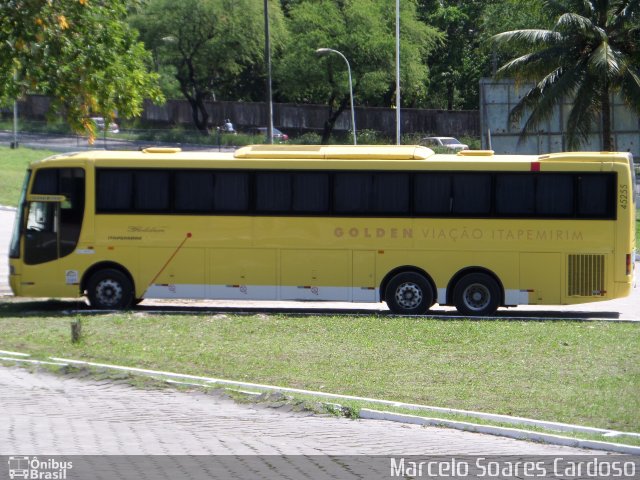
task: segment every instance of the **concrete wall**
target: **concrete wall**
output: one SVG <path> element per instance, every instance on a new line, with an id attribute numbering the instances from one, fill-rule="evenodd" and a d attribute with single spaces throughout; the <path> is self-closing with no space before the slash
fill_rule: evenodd
<path id="1" fill-rule="evenodd" d="M 480 131 L 478 111 L 453 111 L 414 109 L 401 109 L 402 133 L 431 133 L 435 135 L 465 135 L 478 136 Z M 328 116 L 328 107 L 320 105 L 290 104 L 276 103 L 274 107 L 274 126 L 286 130 L 321 131 Z M 208 107 L 212 125 L 221 125 L 227 117 L 240 129 L 244 126 L 265 126 L 267 122 L 267 111 L 265 103 L 239 102 L 209 102 Z M 396 113 L 393 108 L 355 107 L 356 126 L 359 131 L 367 129 L 385 133 L 391 136 L 395 135 Z M 144 120 L 186 124 L 191 123 L 191 111 L 186 101 L 172 100 L 161 106 L 154 106 L 149 102 L 145 103 L 143 116 Z M 351 130 L 349 109 L 337 119 L 335 130 Z"/>
<path id="2" fill-rule="evenodd" d="M 455 111 L 412 109 L 401 109 L 402 134 L 417 133 L 460 136 L 465 135 L 480 136 L 480 120 L 478 111 Z M 328 107 L 320 105 L 304 105 L 276 103 L 274 107 L 274 125 L 286 131 L 321 131 L 328 116 Z M 212 125 L 222 125 L 225 118 L 230 118 L 236 127 L 240 129 L 251 126 L 267 126 L 267 111 L 265 103 L 241 102 L 209 102 L 207 107 Z M 157 106 L 145 100 L 142 119 L 150 122 L 162 124 L 192 124 L 191 109 L 187 101 L 181 100 L 169 100 L 163 105 Z M 359 131 L 369 129 L 395 136 L 396 114 L 393 108 L 380 108 L 356 107 L 356 126 Z M 37 96 L 30 96 L 19 102 L 20 117 L 44 120 L 51 104 L 49 97 Z M 351 129 L 349 109 L 341 115 L 336 124 L 336 130 L 347 131 Z"/>
<path id="3" fill-rule="evenodd" d="M 514 80 L 482 79 L 480 83 L 480 118 L 482 142 L 483 148 L 489 148 L 488 130 L 491 136 L 491 148 L 498 153 L 519 153 L 536 154 L 563 151 L 567 150 L 565 132 L 572 99 L 567 98 L 556 108 L 552 117 L 540 127 L 539 132 L 521 141 L 519 135 L 526 120 L 526 116 L 517 124 L 510 123 L 508 117 L 511 110 L 533 85 L 526 84 L 516 87 Z M 613 99 L 613 138 L 616 151 L 631 151 L 635 158 L 640 158 L 640 118 L 625 106 L 620 98 L 616 96 Z M 582 150 L 601 151 L 602 147 L 600 125 L 595 125 L 588 143 L 582 145 Z"/>

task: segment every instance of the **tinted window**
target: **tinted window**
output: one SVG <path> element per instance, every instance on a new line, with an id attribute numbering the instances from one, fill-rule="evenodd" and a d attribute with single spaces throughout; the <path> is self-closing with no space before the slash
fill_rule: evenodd
<path id="1" fill-rule="evenodd" d="M 240 212 L 247 211 L 249 207 L 249 179 L 248 174 L 242 173 L 224 172 L 215 174 L 214 187 L 214 207 L 216 212 Z"/>
<path id="2" fill-rule="evenodd" d="M 97 182 L 96 205 L 97 211 L 126 211 L 131 210 L 132 206 L 133 192 L 133 174 L 131 171 L 103 170 L 98 172 L 97 177 Z"/>
<path id="3" fill-rule="evenodd" d="M 157 212 L 169 211 L 170 185 L 170 176 L 169 172 L 163 171 L 137 171 L 135 175 L 134 200 L 134 207 L 136 211 Z"/>
<path id="4" fill-rule="evenodd" d="M 409 212 L 409 175 L 401 173 L 378 173 L 373 175 L 373 188 L 370 209 L 371 213 L 388 214 L 405 214 Z"/>
<path id="5" fill-rule="evenodd" d="M 496 212 L 498 215 L 513 216 L 519 215 L 528 216 L 535 214 L 535 178 L 529 174 L 498 174 L 496 177 Z"/>
<path id="6" fill-rule="evenodd" d="M 409 214 L 409 175 L 402 173 L 386 173 L 362 173 L 336 173 L 334 190 L 335 194 L 334 203 L 336 212 L 341 213 L 368 214 Z"/>
<path id="7" fill-rule="evenodd" d="M 369 199 L 371 195 L 372 183 L 371 175 L 358 173 L 336 173 L 334 183 L 334 207 L 336 212 L 341 213 L 366 213 L 369 206 Z"/>
<path id="8" fill-rule="evenodd" d="M 291 207 L 291 175 L 287 173 L 258 173 L 256 176 L 256 210 L 260 212 L 288 212 Z"/>
<path id="9" fill-rule="evenodd" d="M 542 174 L 537 177 L 536 206 L 536 211 L 538 215 L 545 216 L 559 216 L 561 217 L 573 215 L 573 200 L 574 196 L 573 181 L 573 176 L 564 174 Z"/>
<path id="10" fill-rule="evenodd" d="M 450 213 L 451 207 L 451 175 L 447 174 L 439 174 L 417 174 L 414 181 L 414 210 L 417 214 L 432 215 L 445 215 Z"/>
<path id="11" fill-rule="evenodd" d="M 487 174 L 453 174 L 453 200 L 452 211 L 457 214 L 480 215 L 486 215 L 490 213 L 491 203 L 491 175 Z"/>
<path id="12" fill-rule="evenodd" d="M 295 173 L 293 180 L 293 200 L 292 211 L 298 213 L 325 213 L 329 211 L 329 174 L 325 173 Z"/>
<path id="13" fill-rule="evenodd" d="M 186 213 L 209 212 L 213 210 L 214 200 L 214 192 L 213 188 L 214 182 L 214 177 L 212 173 L 200 171 L 180 171 L 175 173 L 175 194 L 174 207 L 176 211 Z"/>
<path id="14" fill-rule="evenodd" d="M 58 183 L 58 169 L 43 169 L 37 171 L 32 188 L 32 193 L 36 194 L 51 195 L 59 194 Z"/>
<path id="15" fill-rule="evenodd" d="M 610 175 L 586 175 L 578 177 L 579 186 L 578 191 L 578 216 L 585 217 L 601 218 L 611 216 L 614 210 L 614 206 L 612 202 L 614 185 L 613 182 L 614 177 Z"/>

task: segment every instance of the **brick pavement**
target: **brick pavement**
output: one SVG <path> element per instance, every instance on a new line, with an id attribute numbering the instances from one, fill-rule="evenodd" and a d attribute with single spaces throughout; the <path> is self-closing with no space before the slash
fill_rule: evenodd
<path id="1" fill-rule="evenodd" d="M 533 443 L 461 431 L 372 420 L 360 420 L 300 414 L 254 405 L 238 404 L 224 397 L 198 392 L 184 392 L 171 389 L 143 390 L 109 380 L 84 379 L 57 375 L 41 371 L 33 373 L 24 368 L 0 366 L 0 455 L 277 455 L 514 455 L 567 455 L 587 452 L 579 449 Z"/>

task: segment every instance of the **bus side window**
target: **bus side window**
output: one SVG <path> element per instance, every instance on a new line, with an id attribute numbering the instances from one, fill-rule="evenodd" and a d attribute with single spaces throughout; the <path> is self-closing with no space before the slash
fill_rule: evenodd
<path id="1" fill-rule="evenodd" d="M 291 199 L 292 195 L 291 188 L 291 177 L 290 173 L 271 172 L 267 173 L 256 173 L 256 211 L 261 212 L 272 212 L 289 213 L 291 206 Z"/>
<path id="2" fill-rule="evenodd" d="M 133 173 L 130 171 L 108 170 L 98 170 L 97 174 L 96 191 L 96 209 L 97 213 L 115 212 L 123 212 L 132 210 L 133 196 Z"/>
<path id="3" fill-rule="evenodd" d="M 231 172 L 220 172 L 215 174 L 214 187 L 214 207 L 216 212 L 225 213 L 246 213 L 249 208 L 249 178 L 247 173 Z"/>
<path id="4" fill-rule="evenodd" d="M 536 211 L 538 215 L 552 217 L 568 217 L 573 215 L 574 211 L 574 198 L 573 175 L 561 174 L 542 174 L 537 177 L 536 202 Z"/>
<path id="5" fill-rule="evenodd" d="M 293 199 L 292 210 L 296 213 L 328 213 L 330 208 L 329 195 L 329 174 L 325 173 L 317 173 L 295 173 L 293 181 Z"/>
<path id="6" fill-rule="evenodd" d="M 169 171 L 137 170 L 134 176 L 134 208 L 136 212 L 168 212 L 170 205 L 170 175 Z"/>
<path id="7" fill-rule="evenodd" d="M 489 215 L 491 208 L 491 174 L 466 174 L 458 173 L 453 175 L 453 205 L 452 210 L 454 214 L 475 215 Z"/>
<path id="8" fill-rule="evenodd" d="M 214 204 L 214 193 L 213 189 L 214 183 L 214 178 L 213 174 L 205 171 L 178 171 L 175 175 L 175 194 L 174 207 L 176 212 L 181 213 L 196 213 L 200 212 L 207 213 L 212 211 Z"/>
<path id="9" fill-rule="evenodd" d="M 593 175 L 582 175 L 578 177 L 578 217 L 603 218 L 615 218 L 614 210 L 615 206 L 612 201 L 614 198 L 614 187 L 613 182 L 614 176 L 605 174 L 597 174 Z"/>
<path id="10" fill-rule="evenodd" d="M 496 177 L 496 213 L 500 216 L 519 216 L 530 217 L 535 214 L 535 180 L 533 176 L 529 174 L 498 174 Z"/>
<path id="11" fill-rule="evenodd" d="M 432 174 L 416 174 L 414 184 L 414 210 L 416 214 L 441 216 L 449 214 L 451 209 L 451 174 L 434 173 Z"/>

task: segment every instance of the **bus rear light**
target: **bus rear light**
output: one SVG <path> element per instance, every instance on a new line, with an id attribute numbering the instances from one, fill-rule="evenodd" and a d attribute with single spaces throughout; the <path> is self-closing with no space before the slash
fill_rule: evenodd
<path id="1" fill-rule="evenodd" d="M 539 172 L 540 170 L 540 162 L 531 162 L 531 171 L 535 172 Z"/>
<path id="2" fill-rule="evenodd" d="M 633 255 L 631 254 L 627 254 L 626 257 L 626 275 L 628 276 L 632 275 L 632 269 L 633 265 L 632 260 Z"/>

